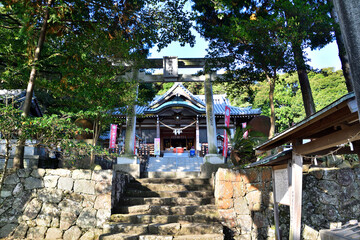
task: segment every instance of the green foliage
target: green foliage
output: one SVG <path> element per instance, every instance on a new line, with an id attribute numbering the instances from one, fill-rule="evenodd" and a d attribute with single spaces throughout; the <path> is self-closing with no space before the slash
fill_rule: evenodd
<path id="1" fill-rule="evenodd" d="M 279 83 L 275 88 L 274 99 L 275 97 L 276 126 L 279 132 L 282 131 L 305 118 L 306 117 L 303 105 L 301 91 L 298 81 L 297 75 L 295 74 L 286 74 L 280 75 L 280 79 Z M 341 70 L 334 72 L 331 68 L 321 69 L 320 73 L 312 72 L 309 73 L 309 79 L 313 94 L 317 112 L 334 101 L 347 93 L 345 82 Z M 268 85 L 263 83 L 258 83 L 252 86 L 254 93 L 254 107 L 258 107 L 262 109 L 263 114 L 269 116 L 270 114 L 268 96 L 267 97 Z"/>
<path id="2" fill-rule="evenodd" d="M 83 116 L 87 113 L 82 112 L 77 115 L 72 114 L 74 113 L 58 115 L 54 114 L 36 118 L 26 118 L 21 115 L 22 111 L 10 105 L 6 106 L 0 103 L 0 128 L 1 138 L 9 141 L 8 149 L 9 152 L 15 142 L 10 140 L 14 139 L 33 140 L 37 140 L 36 145 L 44 148 L 52 152 L 60 151 L 65 166 L 70 167 L 77 165 L 77 162 L 93 153 L 99 155 L 111 156 L 115 154 L 110 154 L 98 146 L 94 146 L 83 141 L 75 140 L 77 136 L 83 133 L 87 133 L 92 132 L 88 129 L 85 129 L 74 124 L 74 118 L 78 118 Z"/>
<path id="3" fill-rule="evenodd" d="M 6 106 L 0 103 L 0 131 L 2 138 L 10 140 L 15 139 L 31 140 L 34 139 L 38 140 L 40 145 L 49 149 L 55 148 L 59 145 L 63 145 L 67 140 L 74 139 L 79 134 L 83 132 L 88 132 L 91 130 L 81 128 L 75 125 L 70 117 L 66 115 L 61 116 L 53 114 L 54 115 L 47 115 L 37 118 L 26 118 L 21 115 L 22 111 L 10 105 Z"/>
<path id="4" fill-rule="evenodd" d="M 230 138 L 230 142 L 232 147 L 232 151 L 230 157 L 232 163 L 236 166 L 242 165 L 250 162 L 255 158 L 255 154 L 254 147 L 266 139 L 261 132 L 251 131 L 249 127 L 244 128 L 238 127 L 235 132 L 232 138 Z M 229 136 L 231 136 L 230 130 L 227 127 L 226 130 Z M 246 133 L 247 131 L 247 135 L 243 135 Z"/>
<path id="5" fill-rule="evenodd" d="M 185 0 L 163 0 L 159 1 L 151 0 L 109 1 L 105 0 L 93 1 L 76 0 L 72 1 L 65 0 L 55 1 L 48 7 L 44 2 L 24 0 L 22 1 L 5 1 L 0 7 L 0 32 L 1 36 L 0 47 L 0 88 L 25 88 L 33 62 L 34 53 L 41 27 L 44 21 L 44 10 L 49 9 L 49 19 L 47 23 L 45 46 L 41 49 L 41 60 L 35 63 L 37 68 L 36 93 L 45 112 L 49 114 L 60 114 L 64 111 L 89 119 L 94 123 L 94 146 L 100 134 L 113 120 L 110 113 L 115 108 L 126 110 L 126 106 L 134 104 L 137 95 L 138 83 L 132 76 L 124 74 L 141 67 L 148 54 L 149 49 L 157 44 L 159 49 L 167 46 L 171 41 L 178 40 L 183 45 L 187 43 L 194 45 L 194 37 L 190 31 L 191 25 L 189 12 L 183 11 Z M 137 104 L 143 104 L 152 99 L 155 92 L 149 84 L 140 84 Z"/>
<path id="6" fill-rule="evenodd" d="M 0 104 L 0 132 L 1 138 L 9 140 L 16 136 L 16 133 L 23 128 L 23 118 L 21 115 L 21 111 L 15 108 L 11 105 L 5 105 L 1 103 Z M 21 136 L 24 140 L 25 138 L 24 134 Z"/>
<path id="7" fill-rule="evenodd" d="M 167 83 L 156 83 L 155 86 L 158 91 L 157 90 L 157 95 L 162 95 L 166 93 L 174 84 L 175 83 L 169 82 Z"/>

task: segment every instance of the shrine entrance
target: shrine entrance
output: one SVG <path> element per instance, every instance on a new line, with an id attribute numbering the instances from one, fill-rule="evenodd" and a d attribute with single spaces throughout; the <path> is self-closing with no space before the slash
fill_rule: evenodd
<path id="1" fill-rule="evenodd" d="M 188 138 L 184 137 L 180 138 L 175 138 L 176 137 L 172 138 L 164 138 L 164 147 L 165 149 L 169 149 L 179 147 L 186 148 L 186 150 L 190 150 L 193 146 L 194 148 L 194 138 Z"/>
<path id="2" fill-rule="evenodd" d="M 234 130 L 237 126 L 241 126 L 241 123 L 250 121 L 254 117 L 260 115 L 261 111 L 257 109 L 233 107 L 225 95 L 213 95 L 211 82 L 220 76 L 215 73 L 206 73 L 202 75 L 194 74 L 178 74 L 178 68 L 199 68 L 203 69 L 206 64 L 206 59 L 179 59 L 176 57 L 165 57 L 162 59 L 150 59 L 144 64 L 143 69 L 150 69 L 163 68 L 163 74 L 147 74 L 146 71 L 137 71 L 127 72 L 124 76 L 125 79 L 137 79 L 141 82 L 174 82 L 174 84 L 167 92 L 162 95 L 156 96 L 147 106 L 128 106 L 128 115 L 124 116 L 121 111 L 112 113 L 120 118 L 126 118 L 119 127 L 124 140 L 125 155 L 118 158 L 117 164 L 136 164 L 136 158 L 133 157 L 136 148 L 146 145 L 146 149 L 150 149 L 150 151 L 139 151 L 142 152 L 150 152 L 150 156 L 162 157 L 166 153 L 173 153 L 174 148 L 176 149 L 175 154 L 181 154 L 177 150 L 182 151 L 184 154 L 193 149 L 195 150 L 195 155 L 200 157 L 201 150 L 201 146 L 207 146 L 207 153 L 204 157 L 206 161 L 215 164 L 224 163 L 224 158 L 218 154 L 218 135 L 224 135 L 225 117 L 225 105 L 231 110 L 229 128 Z M 204 95 L 196 95 L 189 91 L 181 82 L 204 82 Z M 141 142 L 135 142 L 135 135 L 138 136 Z"/>

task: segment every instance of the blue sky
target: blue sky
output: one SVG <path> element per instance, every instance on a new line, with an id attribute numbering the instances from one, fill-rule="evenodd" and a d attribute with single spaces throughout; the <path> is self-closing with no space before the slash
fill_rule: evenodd
<path id="1" fill-rule="evenodd" d="M 188 45 L 181 47 L 179 43 L 175 42 L 171 44 L 166 48 L 159 52 L 157 52 L 157 48 L 155 46 L 150 52 L 150 58 L 161 58 L 164 56 L 177 56 L 180 58 L 203 58 L 206 54 L 206 49 L 208 46 L 207 42 L 202 38 L 201 38 L 199 34 L 194 32 L 196 39 L 196 45 L 192 48 Z M 309 64 L 311 67 L 319 69 L 329 67 L 333 67 L 337 70 L 341 69 L 341 64 L 338 55 L 338 51 L 336 42 L 335 41 L 320 50 L 312 51 L 308 48 L 306 51 L 308 55 L 307 57 L 310 59 Z"/>

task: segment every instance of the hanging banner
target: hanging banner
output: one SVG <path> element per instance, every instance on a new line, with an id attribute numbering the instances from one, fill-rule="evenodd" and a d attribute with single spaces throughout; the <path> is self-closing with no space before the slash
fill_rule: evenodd
<path id="1" fill-rule="evenodd" d="M 154 138 L 154 154 L 155 156 L 159 156 L 160 154 L 160 138 Z"/>
<path id="2" fill-rule="evenodd" d="M 116 146 L 117 129 L 117 125 L 115 124 L 111 124 L 110 129 L 110 135 L 109 146 L 110 150 L 111 148 L 115 148 Z"/>
<path id="3" fill-rule="evenodd" d="M 196 122 L 197 120 L 196 125 L 196 149 L 197 151 L 201 151 L 200 140 L 199 127 L 199 123 L 197 118 Z"/>
<path id="4" fill-rule="evenodd" d="M 228 131 L 224 130 L 224 134 L 223 151 L 223 156 L 226 157 L 227 157 L 228 147 L 228 139 L 227 132 Z M 229 128 L 230 122 L 230 108 L 227 106 L 225 106 L 225 127 L 228 128 Z"/>
<path id="5" fill-rule="evenodd" d="M 247 131 L 245 131 L 243 135 L 243 138 L 246 139 L 247 139 L 249 132 Z M 246 123 L 242 123 L 242 127 L 243 129 L 247 127 L 247 123 L 245 122 Z"/>

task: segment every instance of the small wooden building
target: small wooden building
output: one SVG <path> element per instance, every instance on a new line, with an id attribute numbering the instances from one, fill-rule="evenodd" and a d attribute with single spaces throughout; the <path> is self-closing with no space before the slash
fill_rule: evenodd
<path id="1" fill-rule="evenodd" d="M 257 153 L 263 153 L 269 151 L 276 152 L 273 155 L 260 160 L 250 165 L 250 167 L 261 166 L 271 166 L 273 170 L 274 204 L 275 202 L 274 212 L 276 227 L 276 235 L 279 236 L 279 226 L 278 203 L 284 204 L 290 206 L 290 239 L 300 239 L 301 231 L 302 192 L 303 174 L 302 172 L 303 164 L 311 163 L 315 163 L 319 157 L 334 154 L 360 154 L 360 128 L 357 105 L 354 93 L 349 93 L 331 104 L 300 122 L 294 126 L 279 134 L 256 148 Z M 284 151 L 276 151 L 286 144 L 292 146 Z"/>

